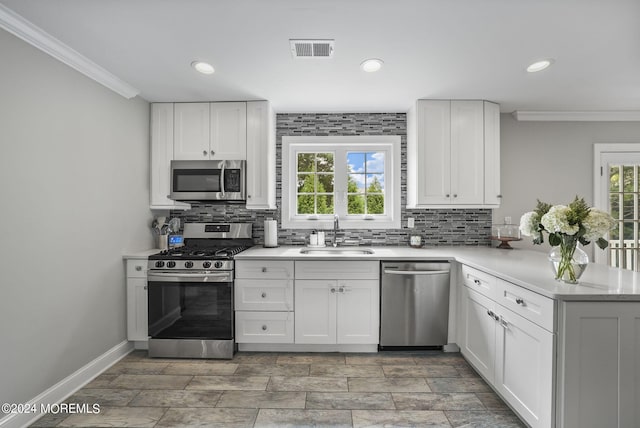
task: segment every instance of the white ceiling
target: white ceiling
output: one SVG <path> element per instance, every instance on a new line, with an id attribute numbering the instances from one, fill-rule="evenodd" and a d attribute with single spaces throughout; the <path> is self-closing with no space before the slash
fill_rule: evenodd
<path id="1" fill-rule="evenodd" d="M 218 101 L 260 99 L 270 100 L 277 112 L 405 112 L 417 98 L 450 98 L 487 99 L 500 103 L 502 112 L 521 110 L 640 110 L 640 0 L 55 0 L 0 0 L 4 5 L 141 91 L 140 96 L 149 101 Z M 334 59 L 293 60 L 289 48 L 289 38 L 335 39 Z M 537 59 L 555 58 L 554 66 L 535 75 L 524 72 L 527 65 Z M 358 69 L 362 60 L 373 57 L 384 59 L 384 67 L 377 73 L 367 74 Z M 212 63 L 217 71 L 208 77 L 195 72 L 189 64 L 196 59 Z"/>

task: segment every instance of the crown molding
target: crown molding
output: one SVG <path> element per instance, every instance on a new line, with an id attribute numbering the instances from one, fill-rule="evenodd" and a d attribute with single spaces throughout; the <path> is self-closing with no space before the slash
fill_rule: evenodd
<path id="1" fill-rule="evenodd" d="M 616 122 L 627 121 L 640 121 L 640 111 L 633 110 L 627 111 L 520 111 L 516 110 L 512 114 L 517 121 L 549 121 L 553 122 L 576 121 L 587 121 L 591 122 L 608 121 Z"/>
<path id="2" fill-rule="evenodd" d="M 0 27 L 65 64 L 99 83 L 122 96 L 128 99 L 135 97 L 140 91 L 122 80 L 62 42 L 46 32 L 5 6 L 0 3 Z"/>

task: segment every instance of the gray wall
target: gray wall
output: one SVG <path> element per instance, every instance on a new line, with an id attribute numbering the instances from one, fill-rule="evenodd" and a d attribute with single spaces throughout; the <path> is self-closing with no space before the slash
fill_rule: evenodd
<path id="1" fill-rule="evenodd" d="M 277 207 L 281 207 L 281 170 L 282 136 L 388 135 L 401 135 L 401 209 L 402 229 L 372 230 L 341 230 L 340 238 L 353 239 L 367 245 L 408 245 L 409 235 L 416 232 L 423 236 L 423 242 L 428 245 L 489 245 L 489 239 L 491 223 L 491 210 L 485 209 L 415 210 L 406 210 L 406 113 L 288 113 L 277 115 L 276 132 L 277 157 L 276 174 L 277 189 L 276 200 Z M 276 218 L 280 226 L 280 211 L 256 211 L 248 210 L 239 205 L 199 204 L 192 206 L 192 210 L 185 212 L 173 211 L 172 215 L 181 217 L 185 221 L 235 221 L 252 222 L 254 226 L 254 236 L 257 244 L 264 243 L 264 232 L 263 223 L 265 218 Z M 280 229 L 278 239 L 280 245 L 303 245 L 311 230 Z M 415 229 L 411 230 L 406 228 L 407 217 L 415 218 Z"/>
<path id="2" fill-rule="evenodd" d="M 152 237 L 148 228 L 149 104 L 139 99 L 127 100 L 0 29 L 0 145 L 0 197 L 2 226 L 0 252 L 0 402 L 19 403 L 26 402 L 126 339 L 125 285 L 122 253 L 152 247 Z"/>
<path id="3" fill-rule="evenodd" d="M 503 197 L 501 208 L 494 210 L 494 221 L 501 223 L 505 216 L 511 216 L 514 222 L 518 222 L 523 213 L 534 209 L 538 199 L 554 204 L 567 204 L 577 195 L 583 197 L 591 205 L 594 201 L 593 178 L 594 170 L 593 147 L 595 143 L 640 143 L 640 123 L 634 122 L 518 122 L 509 114 L 501 114 L 501 184 Z M 528 248 L 548 252 L 550 248 L 548 244 L 533 246 L 527 237 L 523 241 L 512 243 L 513 247 Z"/>

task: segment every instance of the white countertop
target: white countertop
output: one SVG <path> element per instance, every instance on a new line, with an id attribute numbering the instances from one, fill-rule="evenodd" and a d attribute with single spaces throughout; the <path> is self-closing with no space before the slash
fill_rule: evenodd
<path id="1" fill-rule="evenodd" d="M 560 300 L 631 300 L 640 301 L 640 273 L 590 263 L 577 286 L 555 281 L 546 253 L 522 249 L 502 250 L 486 247 L 432 247 L 417 249 L 406 247 L 366 247 L 374 250 L 374 254 L 366 255 L 300 254 L 301 246 L 283 246 L 275 248 L 265 248 L 256 246 L 237 255 L 235 260 L 268 259 L 313 260 L 402 260 L 412 261 L 443 259 L 456 261 L 470 266 L 545 296 Z"/>
<path id="2" fill-rule="evenodd" d="M 123 259 L 142 259 L 146 258 L 151 255 L 155 254 L 161 251 L 160 249 L 147 249 L 149 250 L 144 250 L 136 252 L 130 252 L 126 253 L 123 255 Z"/>

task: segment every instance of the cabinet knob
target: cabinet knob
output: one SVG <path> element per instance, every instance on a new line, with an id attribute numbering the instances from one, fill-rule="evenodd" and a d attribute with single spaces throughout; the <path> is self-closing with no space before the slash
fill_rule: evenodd
<path id="1" fill-rule="evenodd" d="M 265 331 L 267 330 L 267 325 L 262 325 L 262 330 Z"/>
<path id="2" fill-rule="evenodd" d="M 207 156 L 208 153 L 205 149 L 203 152 L 203 156 Z"/>
<path id="3" fill-rule="evenodd" d="M 457 194 L 453 194 L 453 197 L 456 198 L 457 198 L 458 195 Z"/>
<path id="4" fill-rule="evenodd" d="M 211 150 L 211 156 L 214 156 L 215 155 L 215 151 Z"/>
<path id="5" fill-rule="evenodd" d="M 267 268 L 266 267 L 262 267 L 262 271 L 263 273 L 267 272 Z"/>
<path id="6" fill-rule="evenodd" d="M 508 329 L 508 323 L 504 318 L 500 317 L 500 324 L 503 328 Z M 496 320 L 498 319 L 497 317 Z"/>
<path id="7" fill-rule="evenodd" d="M 478 279 L 474 279 L 474 283 L 477 285 L 481 285 L 481 281 Z"/>
<path id="8" fill-rule="evenodd" d="M 335 293 L 336 291 L 336 289 L 334 288 L 332 288 L 330 289 L 331 293 Z"/>
<path id="9" fill-rule="evenodd" d="M 524 300 L 521 298 L 517 297 L 515 300 L 516 303 L 520 305 L 523 305 L 524 307 Z"/>
<path id="10" fill-rule="evenodd" d="M 250 199 L 251 199 L 251 195 L 247 195 L 247 198 Z"/>
<path id="11" fill-rule="evenodd" d="M 450 197 L 450 194 L 446 194 L 445 197 L 448 198 Z"/>
<path id="12" fill-rule="evenodd" d="M 498 193 L 497 198 L 502 198 L 502 196 L 503 195 L 499 194 Z"/>
<path id="13" fill-rule="evenodd" d="M 145 285 L 144 288 L 144 290 L 147 290 L 148 286 Z"/>
<path id="14" fill-rule="evenodd" d="M 346 292 L 345 291 L 344 287 L 339 287 L 338 291 L 342 293 Z"/>
<path id="15" fill-rule="evenodd" d="M 136 272 L 137 271 L 142 271 L 142 266 L 138 265 L 135 267 Z"/>
<path id="16" fill-rule="evenodd" d="M 267 295 L 266 292 L 263 292 L 261 295 L 262 298 L 266 298 Z"/>

